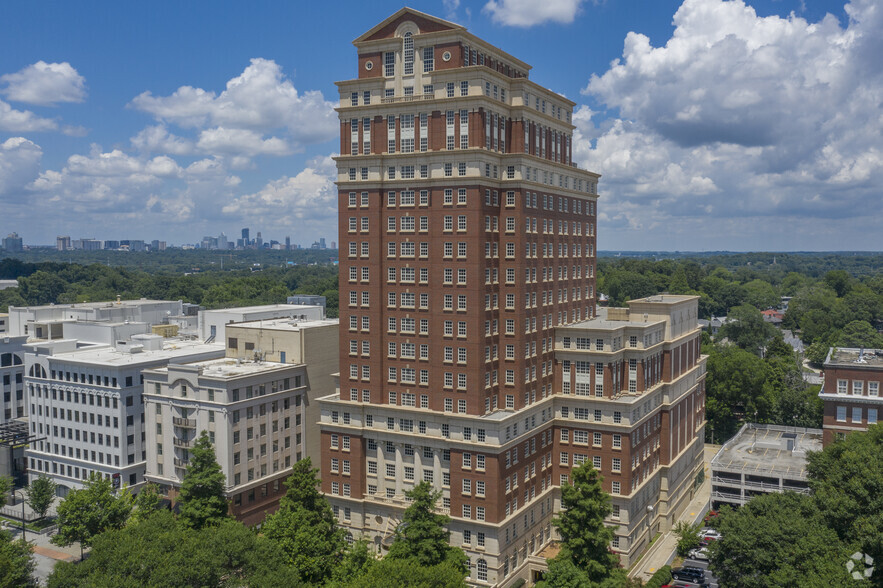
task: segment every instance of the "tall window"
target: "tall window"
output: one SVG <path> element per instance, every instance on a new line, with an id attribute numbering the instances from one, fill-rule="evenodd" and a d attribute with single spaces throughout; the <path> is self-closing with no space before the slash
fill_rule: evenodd
<path id="1" fill-rule="evenodd" d="M 423 50 L 423 69 L 424 73 L 431 72 L 434 70 L 434 47 L 424 47 Z"/>
<path id="2" fill-rule="evenodd" d="M 412 75 L 414 72 L 414 46 L 413 37 L 411 32 L 406 32 L 404 35 L 403 54 L 404 75 Z"/>
<path id="3" fill-rule="evenodd" d="M 395 52 L 384 52 L 384 73 L 385 77 L 394 77 Z"/>

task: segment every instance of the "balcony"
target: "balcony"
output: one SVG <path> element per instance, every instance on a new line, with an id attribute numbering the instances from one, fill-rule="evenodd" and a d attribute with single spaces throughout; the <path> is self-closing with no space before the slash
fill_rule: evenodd
<path id="1" fill-rule="evenodd" d="M 173 443 L 175 447 L 186 448 L 190 448 L 193 443 L 193 439 L 184 439 L 174 438 Z"/>
<path id="2" fill-rule="evenodd" d="M 196 419 L 183 418 L 177 417 L 173 417 L 173 424 L 180 427 L 185 428 L 189 428 L 196 429 Z"/>
<path id="3" fill-rule="evenodd" d="M 387 104 L 407 102 L 434 100 L 435 98 L 433 94 L 415 94 L 417 95 L 405 96 L 383 97 L 381 99 L 381 104 Z"/>
<path id="4" fill-rule="evenodd" d="M 174 465 L 177 467 L 185 468 L 189 466 L 189 461 L 187 460 L 183 460 L 176 457 L 175 459 L 174 457 Z"/>

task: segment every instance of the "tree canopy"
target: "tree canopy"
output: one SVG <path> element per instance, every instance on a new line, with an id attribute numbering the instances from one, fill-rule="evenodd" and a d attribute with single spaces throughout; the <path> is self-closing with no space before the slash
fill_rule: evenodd
<path id="1" fill-rule="evenodd" d="M 617 585 L 626 579 L 619 566 L 619 557 L 609 548 L 614 535 L 613 528 L 605 525 L 604 520 L 612 511 L 609 495 L 602 490 L 602 477 L 588 461 L 571 470 L 571 480 L 561 485 L 561 512 L 552 520 L 561 535 L 561 552 L 549 562 L 549 571 L 544 582 L 539 585 L 543 588 L 560 588 L 578 586 Z"/>
<path id="2" fill-rule="evenodd" d="M 421 566 L 433 566 L 446 562 L 465 572 L 468 559 L 461 549 L 449 545 L 450 534 L 445 527 L 450 521 L 449 516 L 435 513 L 435 506 L 441 494 L 424 481 L 416 485 L 413 489 L 405 492 L 411 503 L 405 511 L 401 523 L 396 530 L 394 539 L 387 557 L 394 559 L 413 559 L 415 563 Z"/>
<path id="3" fill-rule="evenodd" d="M 38 585 L 33 576 L 35 565 L 32 555 L 32 546 L 23 540 L 14 541 L 10 533 L 4 530 L 0 530 L 0 588 L 26 588 Z"/>
<path id="4" fill-rule="evenodd" d="M 26 491 L 28 497 L 27 501 L 29 506 L 42 518 L 46 516 L 46 514 L 55 498 L 56 486 L 55 482 L 49 477 L 44 475 L 40 475 L 31 482 Z"/>
<path id="5" fill-rule="evenodd" d="M 107 530 L 118 529 L 124 526 L 132 510 L 132 498 L 127 489 L 114 493 L 111 480 L 103 477 L 98 473 L 92 472 L 82 489 L 71 490 L 58 506 L 57 513 L 58 532 L 50 539 L 54 544 L 66 546 L 78 541 L 82 546 L 90 546 L 94 539 Z"/>
<path id="6" fill-rule="evenodd" d="M 835 532 L 826 525 L 811 496 L 787 492 L 766 494 L 755 497 L 738 510 L 725 509 L 720 516 L 718 528 L 723 537 L 711 544 L 711 565 L 722 586 L 743 586 L 747 588 L 767 588 L 771 586 L 854 586 L 845 566 L 852 552 L 850 546 L 842 543 Z"/>
<path id="7" fill-rule="evenodd" d="M 50 588 L 87 587 L 112 588 L 124 586 L 138 586 L 178 588 L 207 586 L 228 587 L 265 586 L 301 586 L 296 573 L 285 565 L 283 558 L 273 543 L 257 535 L 239 523 L 229 519 L 197 529 L 184 526 L 170 511 L 164 510 L 124 528 L 105 532 L 96 538 L 89 558 L 77 564 L 58 562 L 48 582 Z"/>
<path id="8" fill-rule="evenodd" d="M 224 493 L 225 477 L 216 459 L 215 453 L 207 432 L 202 431 L 190 452 L 190 461 L 185 474 L 178 497 L 180 520 L 184 526 L 197 529 L 218 523 L 228 518 L 228 503 Z"/>
<path id="9" fill-rule="evenodd" d="M 262 534 L 280 546 L 285 561 L 296 570 L 301 580 L 309 584 L 320 584 L 330 579 L 344 549 L 344 531 L 337 527 L 335 518 L 330 506 L 318 489 L 319 484 L 318 471 L 312 467 L 311 460 L 307 458 L 294 464 L 290 477 L 286 480 L 287 494 L 281 498 L 279 510 L 267 517 L 261 529 Z"/>

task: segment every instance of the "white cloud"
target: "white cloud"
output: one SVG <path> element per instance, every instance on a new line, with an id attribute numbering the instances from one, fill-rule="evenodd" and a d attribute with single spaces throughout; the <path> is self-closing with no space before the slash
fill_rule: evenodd
<path id="1" fill-rule="evenodd" d="M 18 72 L 0 76 L 0 83 L 5 83 L 6 87 L 0 91 L 10 100 L 14 101 L 46 106 L 64 102 L 82 102 L 86 97 L 85 80 L 68 62 L 58 63 L 48 63 L 40 61 L 22 69 Z"/>
<path id="2" fill-rule="evenodd" d="M 0 131 L 14 133 L 36 132 L 57 130 L 58 124 L 53 120 L 40 117 L 29 111 L 16 110 L 4 101 L 0 100 Z"/>
<path id="3" fill-rule="evenodd" d="M 283 156 L 292 152 L 285 140 L 275 137 L 271 137 L 264 139 L 260 133 L 245 129 L 218 127 L 201 131 L 196 147 L 204 152 L 231 155 L 236 154 L 248 156 L 263 155 Z"/>
<path id="4" fill-rule="evenodd" d="M 0 144 L 0 201 L 6 201 L 6 205 L 13 203 L 22 204 L 26 196 L 25 188 L 39 173 L 42 150 L 38 145 L 22 137 L 13 137 Z"/>
<path id="5" fill-rule="evenodd" d="M 232 218 L 247 218 L 260 225 L 285 231 L 301 226 L 306 222 L 324 224 L 325 231 L 320 234 L 334 234 L 337 214 L 336 165 L 331 155 L 316 158 L 308 162 L 305 168 L 293 177 L 284 176 L 269 182 L 260 190 L 254 193 L 243 195 L 232 200 L 223 207 L 222 212 Z M 314 232 L 317 227 L 311 226 Z"/>
<path id="6" fill-rule="evenodd" d="M 574 157 L 583 165 L 604 175 L 601 186 L 609 208 L 632 216 L 623 234 L 610 233 L 611 240 L 648 239 L 635 228 L 662 227 L 651 247 L 693 249 L 718 247 L 751 249 L 754 242 L 772 242 L 782 233 L 780 248 L 843 248 L 838 232 L 855 232 L 856 222 L 883 221 L 879 205 L 879 187 L 883 181 L 883 151 L 879 138 L 883 132 L 883 72 L 879 57 L 870 59 L 870 47 L 880 47 L 879 32 L 883 26 L 883 12 L 869 0 L 858 0 L 846 6 L 850 19 L 845 29 L 830 15 L 815 24 L 798 17 L 760 17 L 741 0 L 686 0 L 674 16 L 675 32 L 663 47 L 653 47 L 646 35 L 628 33 L 622 55 L 603 75 L 593 76 L 584 91 L 619 116 L 595 126 L 597 115 L 585 107 L 575 113 Z M 859 246 L 880 249 L 869 241 Z M 623 247 L 609 242 L 602 247 Z"/>
<path id="7" fill-rule="evenodd" d="M 568 24 L 573 21 L 584 0 L 544 0 L 540 2 L 536 0 L 489 0 L 483 9 L 495 23 L 510 26 L 529 27 L 547 22 L 553 22 Z"/>
<path id="8" fill-rule="evenodd" d="M 176 198 L 175 191 L 171 188 L 174 181 L 182 179 L 184 172 L 175 161 L 164 155 L 151 158 L 139 158 L 128 155 L 119 150 L 104 152 L 98 145 L 93 145 L 89 155 L 76 154 L 69 157 L 66 164 L 60 171 L 46 170 L 31 184 L 30 189 L 37 196 L 44 199 L 46 204 L 55 215 L 62 216 L 79 214 L 93 220 L 101 217 L 106 222 L 118 222 L 135 217 L 151 197 Z"/>
<path id="9" fill-rule="evenodd" d="M 241 75 L 228 81 L 225 90 L 219 94 L 199 88 L 183 86 L 167 97 L 158 97 L 149 92 L 145 92 L 134 98 L 130 105 L 154 116 L 157 120 L 203 131 L 213 129 L 212 139 L 233 129 L 250 131 L 258 136 L 282 130 L 288 135 L 286 139 L 292 143 L 291 148 L 297 149 L 306 144 L 323 142 L 334 138 L 338 132 L 338 122 L 333 103 L 324 100 L 320 91 L 299 93 L 290 80 L 285 77 L 280 66 L 271 60 L 255 58 Z M 270 151 L 277 155 L 290 152 L 271 138 Z M 265 145 L 259 152 L 268 152 Z"/>
<path id="10" fill-rule="evenodd" d="M 193 153 L 194 147 L 192 141 L 171 134 L 164 125 L 158 125 L 145 128 L 131 139 L 132 146 L 144 153 L 166 153 L 174 155 L 189 155 Z"/>

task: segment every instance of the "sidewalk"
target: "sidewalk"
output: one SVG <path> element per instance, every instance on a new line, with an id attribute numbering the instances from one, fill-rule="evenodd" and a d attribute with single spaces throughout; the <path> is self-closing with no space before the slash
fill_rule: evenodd
<path id="1" fill-rule="evenodd" d="M 674 558 L 678 539 L 674 532 L 670 530 L 659 537 L 631 570 L 628 575 L 631 578 L 639 578 L 646 581 L 660 568 L 671 563 Z M 702 521 L 710 506 L 710 493 L 711 489 L 710 474 L 710 461 L 719 449 L 719 446 L 705 445 L 705 479 L 700 487 L 696 491 L 693 499 L 687 506 L 677 521 L 684 521 L 690 524 L 696 524 Z"/>

